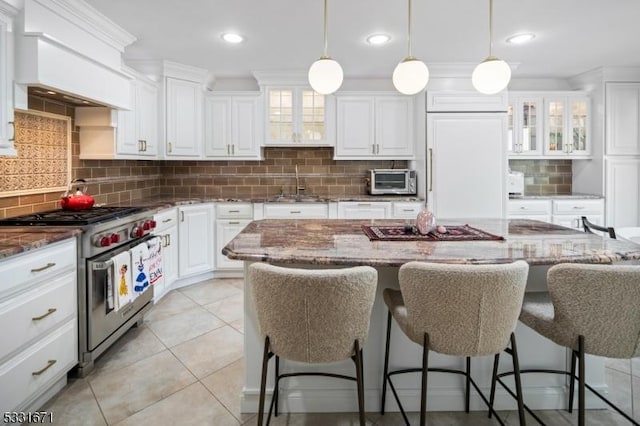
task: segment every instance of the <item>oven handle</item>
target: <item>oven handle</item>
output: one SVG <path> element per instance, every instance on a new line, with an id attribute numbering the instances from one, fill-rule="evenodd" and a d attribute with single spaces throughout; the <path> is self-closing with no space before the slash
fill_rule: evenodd
<path id="1" fill-rule="evenodd" d="M 113 260 L 106 260 L 108 261 L 100 262 L 92 262 L 92 270 L 106 270 L 113 266 Z"/>

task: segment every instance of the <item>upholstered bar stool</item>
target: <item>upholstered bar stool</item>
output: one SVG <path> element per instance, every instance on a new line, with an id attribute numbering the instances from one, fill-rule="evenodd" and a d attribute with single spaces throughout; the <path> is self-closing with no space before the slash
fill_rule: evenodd
<path id="1" fill-rule="evenodd" d="M 632 423 L 639 424 L 587 384 L 585 379 L 585 354 L 589 354 L 611 358 L 628 359 L 640 356 L 640 266 L 620 265 L 574 264 L 561 264 L 551 267 L 547 274 L 548 293 L 533 293 L 525 295 L 520 321 L 543 336 L 562 346 L 572 349 L 572 358 L 570 372 L 553 370 L 533 369 L 522 369 L 519 373 L 552 373 L 568 375 L 570 380 L 568 411 L 572 413 L 575 379 L 578 378 L 578 425 L 585 425 L 585 393 L 587 388 Z M 543 424 L 528 407 L 524 408 Z M 511 372 L 499 374 L 495 380 Z M 578 362 L 578 376 L 574 373 Z"/>
<path id="2" fill-rule="evenodd" d="M 421 371 L 422 377 L 420 417 L 420 425 L 425 425 L 426 417 L 427 379 L 428 372 L 442 372 L 460 374 L 466 378 L 465 410 L 469 413 L 470 383 L 474 387 L 486 404 L 493 410 L 471 376 L 470 357 L 493 355 L 502 351 L 510 344 L 514 357 L 514 370 L 518 371 L 516 342 L 514 334 L 523 299 L 528 273 L 528 264 L 522 260 L 509 264 L 483 265 L 455 265 L 415 262 L 410 262 L 402 266 L 399 271 L 400 291 L 385 288 L 383 295 L 389 311 L 387 325 L 381 413 L 384 415 L 387 380 L 407 426 L 409 422 L 391 379 L 394 375 Z M 423 347 L 422 367 L 389 372 L 389 347 L 392 316 L 409 339 Z M 466 371 L 428 367 L 428 356 L 430 350 L 443 354 L 466 357 Z M 516 380 L 520 421 L 524 425 L 524 414 L 518 374 Z M 505 423 L 496 415 L 501 425 Z"/>
<path id="3" fill-rule="evenodd" d="M 258 425 L 262 425 L 263 420 L 268 360 L 275 355 L 275 384 L 267 420 L 268 425 L 274 408 L 278 416 L 278 387 L 281 379 L 296 376 L 321 376 L 355 380 L 357 384 L 358 403 L 360 424 L 364 426 L 363 348 L 367 337 L 372 307 L 374 302 L 377 283 L 377 272 L 373 267 L 363 266 L 340 269 L 311 270 L 279 267 L 263 263 L 253 263 L 248 270 L 248 281 L 250 285 L 250 296 L 257 315 L 260 336 L 264 339 L 264 348 L 259 401 Z M 306 363 L 328 363 L 351 358 L 355 364 L 355 377 L 317 372 L 307 372 L 279 374 L 279 358 Z"/>

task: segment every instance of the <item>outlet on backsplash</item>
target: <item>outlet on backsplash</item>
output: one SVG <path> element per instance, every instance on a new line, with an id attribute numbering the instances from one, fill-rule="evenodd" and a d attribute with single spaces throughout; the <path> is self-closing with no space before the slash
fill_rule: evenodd
<path id="1" fill-rule="evenodd" d="M 509 162 L 509 168 L 514 171 L 518 171 L 524 173 L 524 195 L 564 195 L 572 193 L 572 160 L 537 160 L 511 159 Z"/>

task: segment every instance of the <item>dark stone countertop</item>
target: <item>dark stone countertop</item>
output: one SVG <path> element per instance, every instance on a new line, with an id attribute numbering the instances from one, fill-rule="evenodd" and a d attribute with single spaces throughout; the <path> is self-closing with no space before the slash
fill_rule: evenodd
<path id="1" fill-rule="evenodd" d="M 0 227 L 0 260 L 8 257 L 32 250 L 69 238 L 75 237 L 83 233 L 79 228 L 67 227 L 57 227 L 39 226 L 23 227 L 18 226 L 14 227 Z"/>
<path id="2" fill-rule="evenodd" d="M 521 200 L 550 199 L 554 200 L 573 199 L 601 199 L 605 197 L 599 195 L 591 194 L 573 193 L 571 194 L 543 195 L 516 195 L 510 194 L 509 197 L 510 200 Z"/>

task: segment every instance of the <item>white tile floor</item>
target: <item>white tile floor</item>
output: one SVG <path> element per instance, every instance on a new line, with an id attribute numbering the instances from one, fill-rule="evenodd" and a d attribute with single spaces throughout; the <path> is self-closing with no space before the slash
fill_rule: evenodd
<path id="1" fill-rule="evenodd" d="M 70 379 L 68 385 L 42 409 L 53 412 L 54 425 L 190 425 L 237 426 L 243 424 L 256 424 L 255 414 L 241 414 L 239 405 L 242 386 L 243 362 L 242 281 L 237 279 L 216 279 L 173 291 L 162 299 L 146 316 L 143 326 L 132 329 L 97 360 L 95 370 L 85 379 Z M 612 391 L 610 396 L 629 412 L 635 408 L 636 419 L 640 421 L 640 359 L 630 361 L 612 361 L 608 363 L 607 378 Z M 358 425 L 358 416 L 354 413 L 330 414 L 283 414 L 272 420 L 272 425 Z M 428 425 L 495 425 L 497 421 L 486 419 L 486 413 L 428 412 Z M 620 416 L 607 410 L 588 411 L 588 425 L 627 425 Z M 539 413 L 549 425 L 577 425 L 577 416 L 563 411 L 544 411 Z M 384 426 L 404 424 L 397 412 L 381 416 L 377 413 L 367 413 L 367 424 Z M 509 425 L 518 425 L 517 412 L 505 412 L 502 416 Z M 418 413 L 410 413 L 411 424 L 417 424 Z"/>

